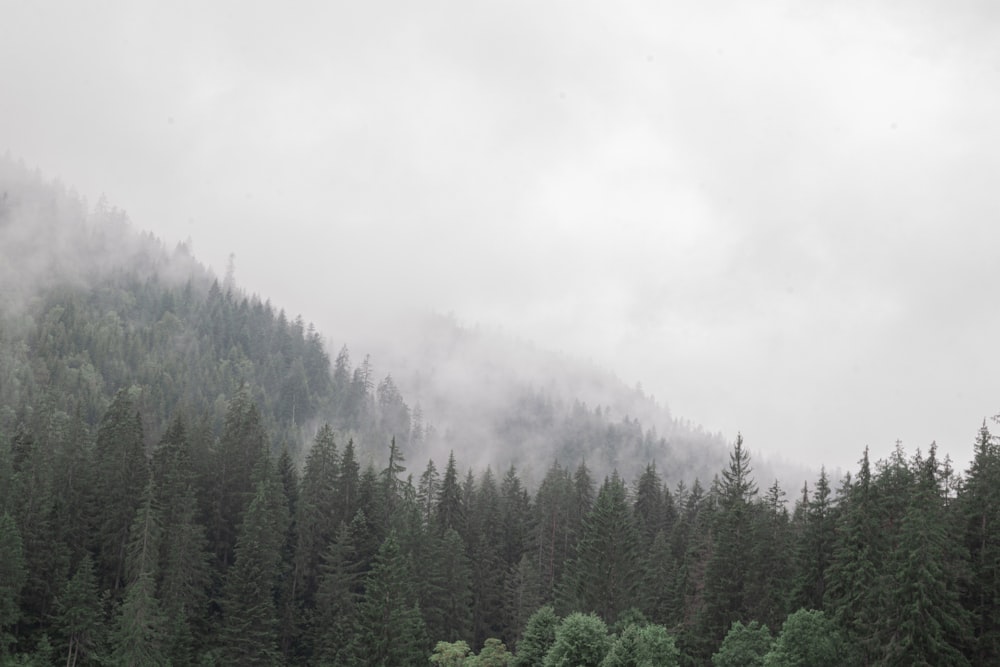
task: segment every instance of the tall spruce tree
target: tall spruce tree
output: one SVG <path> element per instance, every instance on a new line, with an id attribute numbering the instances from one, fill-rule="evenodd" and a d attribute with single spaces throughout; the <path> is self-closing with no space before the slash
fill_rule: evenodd
<path id="1" fill-rule="evenodd" d="M 969 575 L 962 588 L 962 605 L 971 612 L 974 643 L 969 655 L 972 665 L 990 665 L 1000 654 L 1000 447 L 984 421 L 975 441 L 974 456 L 955 504 L 954 514 L 962 527 L 962 538 L 969 555 Z"/>
<path id="2" fill-rule="evenodd" d="M 256 472 L 256 491 L 245 514 L 235 549 L 235 562 L 226 575 L 223 604 L 223 624 L 220 637 L 225 658 L 230 664 L 253 665 L 274 665 L 280 663 L 281 656 L 278 645 L 278 622 L 276 601 L 281 565 L 281 555 L 289 518 L 285 498 L 272 465 L 265 453 Z"/>
<path id="3" fill-rule="evenodd" d="M 364 598 L 359 603 L 348 658 L 344 664 L 370 666 L 391 665 L 407 666 L 426 664 L 430 641 L 426 639 L 423 621 L 416 607 L 410 568 L 405 555 L 401 553 L 395 533 L 391 531 L 380 548 L 372 568 L 366 577 Z"/>
<path id="4" fill-rule="evenodd" d="M 637 588 L 641 581 L 640 541 L 623 481 L 614 473 L 602 486 L 592 509 L 585 519 L 582 536 L 576 551 L 576 557 L 568 567 L 562 595 L 566 608 L 594 612 L 607 622 L 614 622 L 620 613 L 635 604 Z"/>
<path id="5" fill-rule="evenodd" d="M 166 620 L 156 594 L 156 582 L 161 534 L 160 517 L 155 504 L 155 492 L 151 480 L 144 491 L 142 503 L 137 511 L 132 527 L 126 560 L 128 582 L 123 603 L 120 608 L 110 638 L 112 646 L 111 664 L 127 667 L 161 666 L 170 664 L 165 644 Z"/>
<path id="6" fill-rule="evenodd" d="M 3 512 L 0 516 L 0 659 L 7 657 L 9 647 L 15 639 L 10 630 L 20 617 L 19 596 L 27 577 L 22 543 L 20 533 L 14 520 L 8 512 Z"/>
<path id="7" fill-rule="evenodd" d="M 714 523 L 713 542 L 705 576 L 705 611 L 703 635 L 706 640 L 717 646 L 733 622 L 737 620 L 747 621 L 751 601 L 748 597 L 748 587 L 756 574 L 747 556 L 751 553 L 753 501 L 757 494 L 757 486 L 752 477 L 749 454 L 743 446 L 742 436 L 738 435 L 730 459 L 729 467 L 724 469 L 719 485 L 719 507 Z"/>
<path id="8" fill-rule="evenodd" d="M 968 647 L 971 631 L 971 616 L 959 603 L 956 565 L 963 561 L 962 545 L 950 531 L 942 497 L 939 466 L 936 457 L 936 447 L 932 444 L 928 457 L 924 460 L 917 456 L 913 462 L 915 485 L 899 534 L 899 543 L 892 556 L 891 566 L 893 578 L 885 614 L 881 618 L 881 634 L 884 652 L 880 664 L 893 665 L 913 665 L 958 666 L 970 664 L 962 652 Z"/>
<path id="9" fill-rule="evenodd" d="M 869 665 L 875 657 L 879 646 L 876 630 L 883 605 L 884 561 L 889 546 L 882 535 L 875 487 L 873 483 L 868 448 L 866 447 L 856 476 L 846 491 L 837 521 L 837 537 L 827 575 L 824 606 L 852 644 L 857 647 L 862 664 Z"/>
<path id="10" fill-rule="evenodd" d="M 105 413 L 98 429 L 95 452 L 95 464 L 98 472 L 95 485 L 96 506 L 101 509 L 97 535 L 101 565 L 100 580 L 103 586 L 115 593 L 125 585 L 126 555 L 131 527 L 149 477 L 148 465 L 144 449 L 143 426 L 135 404 L 127 390 L 119 390 Z"/>
<path id="11" fill-rule="evenodd" d="M 824 468 L 821 468 L 820 476 L 805 507 L 801 530 L 795 545 L 795 565 L 796 574 L 792 589 L 792 608 L 822 609 L 826 583 L 826 572 L 832 557 L 835 534 L 835 518 L 829 481 Z"/>

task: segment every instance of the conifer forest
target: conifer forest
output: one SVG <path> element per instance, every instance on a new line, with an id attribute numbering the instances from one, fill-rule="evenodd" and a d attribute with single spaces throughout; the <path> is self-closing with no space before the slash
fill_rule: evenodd
<path id="1" fill-rule="evenodd" d="M 549 414 L 551 443 L 544 467 L 530 471 L 507 456 L 481 466 L 476 442 L 450 442 L 446 455 L 426 456 L 428 442 L 441 436 L 370 357 L 357 362 L 346 347 L 331 354 L 324 333 L 200 266 L 183 247 L 168 252 L 156 239 L 134 232 L 118 210 L 102 201 L 93 207 L 20 165 L 3 161 L 0 208 L 4 290 L 0 298 L 0 665 L 39 665 L 603 666 L 988 666 L 1000 661 L 1000 447 L 990 419 L 968 425 L 975 458 L 953 463 L 932 444 L 874 452 L 860 444 L 855 468 L 835 478 L 821 468 L 807 481 L 759 478 L 743 436 L 734 438 L 711 476 L 684 478 L 692 445 L 665 439 L 586 405 Z M 597 441 L 605 449 L 630 452 L 610 465 L 598 451 L 573 444 Z M 511 433 L 521 439 L 537 420 L 521 418 Z"/>

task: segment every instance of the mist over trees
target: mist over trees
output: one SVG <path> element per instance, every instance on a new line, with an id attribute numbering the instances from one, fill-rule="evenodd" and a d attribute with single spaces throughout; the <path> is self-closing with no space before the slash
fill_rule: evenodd
<path id="1" fill-rule="evenodd" d="M 990 665 L 1000 649 L 997 564 L 1000 545 L 1000 445 L 987 424 L 969 426 L 976 456 L 961 472 L 932 445 L 908 453 L 901 445 L 874 461 L 865 448 L 854 471 L 833 479 L 825 470 L 787 487 L 758 467 L 741 435 L 724 451 L 714 437 L 656 412 L 645 398 L 611 387 L 602 396 L 623 396 L 616 405 L 590 404 L 602 392 L 578 380 L 537 381 L 550 367 L 511 380 L 494 357 L 500 396 L 465 420 L 456 417 L 467 406 L 492 400 L 488 381 L 473 389 L 446 356 L 430 351 L 422 389 L 409 368 L 395 377 L 344 347 L 332 354 L 315 328 L 202 269 L 183 246 L 171 252 L 154 239 L 134 233 L 123 214 L 102 202 L 91 209 L 72 194 L 7 159 L 0 161 L 0 271 L 9 284 L 0 307 L 0 664 L 605 665 Z M 461 357 L 475 354 L 467 332 L 439 319 L 432 337 Z M 449 378 L 465 398 L 457 407 L 444 405 Z"/>

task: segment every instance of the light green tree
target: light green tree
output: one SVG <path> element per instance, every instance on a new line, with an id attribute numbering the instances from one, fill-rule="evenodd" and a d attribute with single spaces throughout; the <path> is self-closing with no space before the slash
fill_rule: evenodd
<path id="1" fill-rule="evenodd" d="M 754 621 L 745 625 L 739 621 L 735 621 L 731 627 L 718 651 L 712 657 L 712 667 L 761 667 L 764 663 L 764 657 L 770 650 L 774 641 L 770 631 L 766 626 Z"/>
<path id="2" fill-rule="evenodd" d="M 543 663 L 544 667 L 599 667 L 607 654 L 610 646 L 610 641 L 606 624 L 597 615 L 574 612 L 565 618 L 556 629 L 555 640 Z"/>

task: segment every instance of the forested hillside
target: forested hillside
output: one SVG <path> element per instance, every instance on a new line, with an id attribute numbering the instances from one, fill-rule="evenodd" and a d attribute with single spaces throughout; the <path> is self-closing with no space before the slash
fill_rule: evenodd
<path id="1" fill-rule="evenodd" d="M 124 214 L 102 201 L 92 208 L 74 194 L 9 160 L 0 161 L 0 534 L 0 663 L 43 665 L 636 665 L 991 665 L 1000 653 L 1000 526 L 1000 448 L 985 423 L 969 425 L 976 457 L 961 474 L 931 446 L 908 454 L 899 446 L 877 462 L 862 450 L 857 470 L 837 480 L 822 472 L 803 488 L 786 488 L 756 473 L 741 437 L 709 475 L 700 472 L 711 456 L 690 451 L 716 440 L 676 421 L 661 435 L 615 406 L 589 405 L 545 386 L 526 384 L 483 412 L 487 423 L 460 428 L 436 397 L 426 410 L 443 415 L 441 428 L 367 357 L 356 364 L 345 347 L 332 355 L 315 328 L 202 268 L 183 245 L 170 252 L 158 240 L 134 232 Z M 451 377 L 432 354 L 438 379 Z M 489 400 L 481 386 L 469 399 Z"/>

